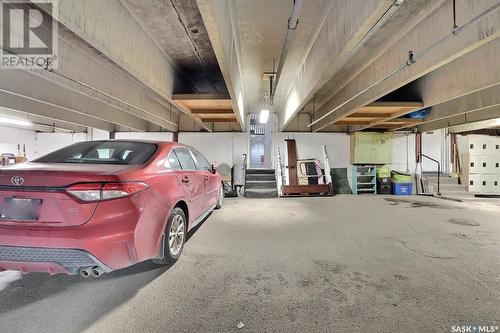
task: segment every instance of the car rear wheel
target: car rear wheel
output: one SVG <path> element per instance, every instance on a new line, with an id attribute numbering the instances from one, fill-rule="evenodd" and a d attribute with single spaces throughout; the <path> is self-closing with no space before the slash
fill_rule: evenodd
<path id="1" fill-rule="evenodd" d="M 187 226 L 185 214 L 181 208 L 176 207 L 173 210 L 169 218 L 165 231 L 163 243 L 163 252 L 162 257 L 153 259 L 154 263 L 162 265 L 171 264 L 175 262 L 180 257 L 185 243 Z"/>
<path id="2" fill-rule="evenodd" d="M 217 203 L 215 207 L 215 209 L 219 209 L 222 208 L 224 200 L 224 187 L 222 183 L 221 184 L 219 188 L 219 191 L 218 196 Z"/>

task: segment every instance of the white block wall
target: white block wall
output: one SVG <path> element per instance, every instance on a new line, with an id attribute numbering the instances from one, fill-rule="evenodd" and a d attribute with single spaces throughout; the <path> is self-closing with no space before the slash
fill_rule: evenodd
<path id="1" fill-rule="evenodd" d="M 35 133 L 35 139 L 32 145 L 26 144 L 26 155 L 29 161 L 47 154 L 51 152 L 69 145 L 77 142 L 86 141 L 88 138 L 86 133 L 76 133 L 72 134 L 62 133 Z"/>
<path id="2" fill-rule="evenodd" d="M 287 163 L 286 145 L 284 139 L 289 138 L 295 138 L 297 145 L 298 159 L 313 158 L 319 159 L 323 168 L 322 153 L 322 145 L 327 145 L 331 168 L 347 168 L 349 176 L 351 171 L 350 158 L 350 135 L 341 133 L 310 133 L 299 132 L 295 133 L 273 133 L 272 158 L 274 164 L 276 160 L 276 152 L 279 147 L 284 165 Z M 90 128 L 88 133 L 77 133 L 73 134 L 59 133 L 38 133 L 34 131 L 0 126 L 0 153 L 12 153 L 17 154 L 17 144 L 26 144 L 27 159 L 31 160 L 73 143 L 88 140 L 97 140 L 110 138 L 108 132 Z M 179 134 L 179 142 L 187 144 L 196 148 L 208 158 L 210 162 L 216 165 L 223 163 L 231 165 L 243 163 L 243 154 L 248 154 L 250 137 L 248 133 L 216 133 L 184 132 Z M 396 134 L 393 141 L 393 163 L 388 166 L 393 170 L 415 172 L 415 135 Z M 441 131 L 423 134 L 423 153 L 442 161 L 445 165 L 446 157 L 449 152 L 448 142 Z M 151 132 L 147 133 L 133 132 L 116 132 L 115 139 L 136 139 L 170 141 L 174 140 L 172 132 Z M 434 163 L 424 160 L 423 171 L 435 171 L 436 167 Z"/>
<path id="3" fill-rule="evenodd" d="M 445 130 L 438 130 L 422 134 L 422 153 L 431 157 L 441 162 L 441 170 L 446 173 L 450 165 L 446 165 L 450 162 L 450 150 L 449 139 L 445 135 Z M 422 166 L 423 172 L 437 172 L 437 164 L 423 157 Z"/>
<path id="4" fill-rule="evenodd" d="M 178 140 L 179 142 L 193 147 L 200 151 L 212 164 L 217 165 L 224 163 L 228 164 L 230 166 L 243 163 L 243 154 L 248 154 L 249 144 L 249 134 L 245 133 L 215 133 L 181 132 L 178 136 Z"/>
<path id="5" fill-rule="evenodd" d="M 78 142 L 90 140 L 105 140 L 109 139 L 109 132 L 91 128 L 90 127 L 88 133 L 38 133 L 34 131 L 0 126 L 0 153 L 12 153 L 17 155 L 17 144 L 26 144 L 26 153 L 28 160 L 32 160 L 69 145 Z M 173 132 L 118 132 L 114 134 L 116 139 L 127 139 L 148 140 L 173 141 Z"/>
<path id="6" fill-rule="evenodd" d="M 27 148 L 34 145 L 36 132 L 34 131 L 22 129 L 0 126 L 0 153 L 11 153 L 17 155 L 18 151 L 17 144 L 25 144 Z"/>
<path id="7" fill-rule="evenodd" d="M 34 143 L 31 145 L 26 144 L 26 151 L 28 160 L 32 160 L 69 145 L 78 142 L 92 140 L 104 140 L 109 139 L 109 132 L 101 130 L 89 128 L 88 133 L 35 133 Z"/>
<path id="8" fill-rule="evenodd" d="M 415 134 L 395 134 L 393 138 L 392 144 L 393 150 L 393 163 L 386 166 L 392 170 L 404 172 L 415 173 L 416 162 L 415 145 Z"/>
<path id="9" fill-rule="evenodd" d="M 348 177 L 350 182 L 351 175 L 350 158 L 350 135 L 342 133 L 309 133 L 298 132 L 294 133 L 275 133 L 274 140 L 275 152 L 278 146 L 284 166 L 288 164 L 287 157 L 287 152 L 285 139 L 296 139 L 297 159 L 307 159 L 311 158 L 318 159 L 322 168 L 324 168 L 322 146 L 326 145 L 330 166 L 332 168 L 347 168 Z M 288 174 L 287 169 L 282 170 L 288 183 Z"/>
<path id="10" fill-rule="evenodd" d="M 347 168 L 349 179 L 351 174 L 350 153 L 350 135 L 342 133 L 311 133 L 298 132 L 294 133 L 273 133 L 273 142 L 272 161 L 276 162 L 278 146 L 280 151 L 283 164 L 287 165 L 287 155 L 285 139 L 296 139 L 298 159 L 315 158 L 320 160 L 321 167 L 324 167 L 323 160 L 322 145 L 326 145 L 331 168 Z M 242 155 L 249 152 L 249 135 L 245 133 L 199 133 L 188 132 L 179 134 L 179 142 L 193 146 L 206 156 L 209 161 L 216 165 L 221 163 L 225 163 L 231 166 L 235 164 L 242 164 Z M 395 134 L 393 141 L 393 163 L 387 166 L 393 170 L 416 173 L 415 150 L 415 134 Z M 441 130 L 430 133 L 424 133 L 422 139 L 423 153 L 441 161 L 444 167 L 449 148 Z M 436 164 L 425 160 L 422 167 L 424 171 L 436 171 Z"/>
<path id="11" fill-rule="evenodd" d="M 141 140 L 145 140 L 166 141 L 172 141 L 173 139 L 173 133 L 171 132 L 116 132 L 115 135 L 115 139 L 120 139 Z"/>

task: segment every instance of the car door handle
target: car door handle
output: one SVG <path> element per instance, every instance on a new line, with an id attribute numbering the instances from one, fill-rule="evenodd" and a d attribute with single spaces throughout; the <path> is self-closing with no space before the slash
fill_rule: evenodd
<path id="1" fill-rule="evenodd" d="M 182 183 L 186 183 L 185 184 L 189 183 L 189 179 L 187 176 L 182 179 Z"/>

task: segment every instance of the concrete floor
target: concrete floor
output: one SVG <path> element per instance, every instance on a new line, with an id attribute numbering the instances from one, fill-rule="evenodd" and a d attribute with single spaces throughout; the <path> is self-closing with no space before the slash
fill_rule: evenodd
<path id="1" fill-rule="evenodd" d="M 180 260 L 173 267 L 156 269 L 148 264 L 142 264 L 95 279 L 39 274 L 29 274 L 5 285 L 0 293 L 0 326 L 2 332 L 75 332 L 84 330 L 94 332 L 206 332 L 237 331 L 236 325 L 241 321 L 245 326 L 239 331 L 266 332 L 314 331 L 361 332 L 451 331 L 452 325 L 493 324 L 500 318 L 500 207 L 492 205 L 467 205 L 433 198 L 362 196 L 337 196 L 332 198 L 248 199 L 227 200 L 224 209 L 213 213 L 191 236 Z"/>

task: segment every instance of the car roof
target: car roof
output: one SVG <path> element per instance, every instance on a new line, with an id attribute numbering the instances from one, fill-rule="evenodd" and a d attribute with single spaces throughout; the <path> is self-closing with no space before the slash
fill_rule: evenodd
<path id="1" fill-rule="evenodd" d="M 109 139 L 107 140 L 94 140 L 84 141 L 87 142 L 120 142 L 141 143 L 149 143 L 158 145 L 163 147 L 174 146 L 181 146 L 188 147 L 190 146 L 181 143 L 170 141 L 156 140 L 136 139 Z"/>

